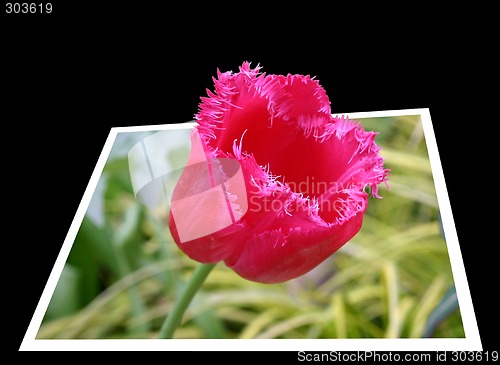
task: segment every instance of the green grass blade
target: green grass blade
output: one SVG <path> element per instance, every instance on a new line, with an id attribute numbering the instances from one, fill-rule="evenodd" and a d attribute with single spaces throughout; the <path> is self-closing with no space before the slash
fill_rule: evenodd
<path id="1" fill-rule="evenodd" d="M 450 314 L 459 309 L 458 300 L 457 295 L 455 290 L 455 286 L 452 286 L 445 294 L 435 309 L 430 315 L 427 321 L 427 324 L 423 336 L 427 338 L 431 337 L 436 329 Z"/>

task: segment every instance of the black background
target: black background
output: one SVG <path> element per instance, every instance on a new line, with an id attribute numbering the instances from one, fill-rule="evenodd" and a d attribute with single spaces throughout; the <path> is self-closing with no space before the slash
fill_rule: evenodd
<path id="1" fill-rule="evenodd" d="M 489 102 L 482 96 L 494 73 L 486 67 L 491 46 L 480 42 L 465 28 L 461 18 L 445 26 L 434 12 L 419 14 L 408 13 L 362 18 L 355 8 L 348 11 L 317 7 L 294 9 L 290 6 L 273 13 L 259 4 L 245 4 L 243 10 L 211 3 L 205 10 L 194 4 L 187 4 L 190 11 L 143 3 L 102 7 L 101 3 L 53 2 L 54 13 L 42 15 L 2 14 L 1 122 L 4 127 L 3 166 L 4 213 L 9 217 L 3 219 L 4 267 L 3 314 L 9 313 L 8 324 L 4 322 L 4 338 L 9 335 L 14 349 L 18 349 L 107 137 L 111 127 L 184 122 L 192 120 L 206 88 L 212 88 L 215 71 L 237 70 L 244 60 L 261 65 L 266 73 L 277 74 L 298 73 L 316 76 L 330 97 L 333 113 L 419 108 L 430 110 L 484 350 L 498 350 L 496 298 L 498 273 L 497 256 L 494 251 L 498 238 L 491 233 L 498 210 L 494 171 L 498 170 L 495 153 L 489 150 L 497 144 L 495 115 L 485 112 Z M 20 144 L 25 155 L 15 151 Z"/>

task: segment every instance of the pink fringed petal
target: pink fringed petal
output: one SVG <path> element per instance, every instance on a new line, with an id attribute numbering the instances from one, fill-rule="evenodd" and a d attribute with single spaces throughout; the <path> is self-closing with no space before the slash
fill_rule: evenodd
<path id="1" fill-rule="evenodd" d="M 201 262 L 216 262 L 222 260 L 244 278 L 265 283 L 282 282 L 301 275 L 312 269 L 336 251 L 359 231 L 368 202 L 368 196 L 363 189 L 369 187 L 373 196 L 378 197 L 378 185 L 387 180 L 388 169 L 384 169 L 380 149 L 375 142 L 376 133 L 365 131 L 361 124 L 343 117 L 335 118 L 331 115 L 330 104 L 325 91 L 315 79 L 300 75 L 266 75 L 260 72 L 260 67 L 251 68 L 250 63 L 244 62 L 238 73 L 218 72 L 214 81 L 215 91 L 207 91 L 208 97 L 202 98 L 196 119 L 203 149 L 207 159 L 222 158 L 236 160 L 241 168 L 245 188 L 244 199 L 248 209 L 230 226 L 205 236 L 186 242 L 179 239 L 174 218 L 169 219 L 173 236 L 178 245 L 189 257 Z M 243 197 L 233 194 L 228 204 L 236 212 L 243 203 Z M 215 213 L 193 209 L 193 223 L 201 216 Z M 196 183 L 196 177 L 182 180 L 184 185 Z"/>

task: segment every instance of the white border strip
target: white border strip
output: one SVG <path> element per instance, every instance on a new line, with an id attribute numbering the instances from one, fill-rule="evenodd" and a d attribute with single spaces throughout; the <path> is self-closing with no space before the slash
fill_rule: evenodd
<path id="1" fill-rule="evenodd" d="M 275 351 L 327 351 L 359 351 L 363 352 L 378 351 L 458 351 L 472 351 L 479 348 L 471 346 L 469 339 L 464 338 L 456 339 L 269 339 L 172 339 L 168 340 L 156 339 L 116 339 L 94 340 L 89 339 L 81 340 L 55 340 L 51 339 L 35 340 L 21 350 L 44 351 L 66 351 L 70 350 L 87 351 L 211 351 Z"/>
<path id="2" fill-rule="evenodd" d="M 198 340 L 194 339 L 186 340 L 179 339 L 161 340 L 152 339 L 140 340 L 47 340 L 35 339 L 66 261 L 117 135 L 124 132 L 138 132 L 190 128 L 196 126 L 195 122 L 175 124 L 123 127 L 112 128 L 110 132 L 63 244 L 20 347 L 19 351 L 64 350 L 104 350 L 135 351 L 139 350 L 212 351 L 325 351 L 482 351 L 482 347 L 455 226 L 429 110 L 427 107 L 422 109 L 410 109 L 352 113 L 343 114 L 352 119 L 397 116 L 420 115 L 426 141 L 440 211 L 464 328 L 466 338 L 458 339 L 328 339 L 302 340 L 262 340 L 258 339 L 244 340 L 214 340 L 210 339 Z"/>

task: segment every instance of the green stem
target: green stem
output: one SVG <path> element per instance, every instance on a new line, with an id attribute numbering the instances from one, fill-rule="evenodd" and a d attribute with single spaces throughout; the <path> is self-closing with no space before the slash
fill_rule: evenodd
<path id="1" fill-rule="evenodd" d="M 216 264 L 199 264 L 194 271 L 190 280 L 186 286 L 183 289 L 180 295 L 177 299 L 171 311 L 167 316 L 160 330 L 159 338 L 166 339 L 172 338 L 175 331 L 181 322 L 182 316 L 196 293 L 201 287 L 208 275 L 215 265 Z"/>

